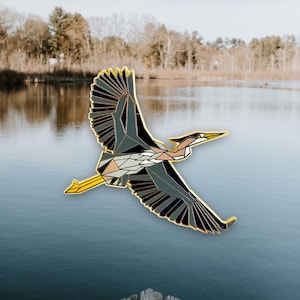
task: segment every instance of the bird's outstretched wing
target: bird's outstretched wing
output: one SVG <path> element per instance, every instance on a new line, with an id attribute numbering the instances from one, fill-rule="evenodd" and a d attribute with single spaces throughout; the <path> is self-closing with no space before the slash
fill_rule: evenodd
<path id="1" fill-rule="evenodd" d="M 99 143 L 107 150 L 116 154 L 137 152 L 149 148 L 149 146 L 157 146 L 155 141 L 145 126 L 139 107 L 135 92 L 135 78 L 134 71 L 125 67 L 122 69 L 110 69 L 101 71 L 95 79 L 91 87 L 91 106 L 89 116 L 91 127 L 97 137 Z"/>
<path id="2" fill-rule="evenodd" d="M 224 221 L 198 197 L 194 194 L 181 178 L 171 163 L 164 161 L 164 162 L 148 167 L 142 170 L 137 174 L 130 176 L 129 187 L 134 195 L 138 197 L 142 204 L 160 217 L 165 218 L 178 225 L 191 228 L 206 233 L 219 233 L 223 230 L 227 230 L 236 219 L 234 216 Z"/>

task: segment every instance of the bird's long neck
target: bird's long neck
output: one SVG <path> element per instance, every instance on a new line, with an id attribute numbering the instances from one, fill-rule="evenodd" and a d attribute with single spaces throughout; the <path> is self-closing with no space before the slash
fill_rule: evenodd
<path id="1" fill-rule="evenodd" d="M 193 138 L 188 138 L 183 141 L 184 142 L 178 143 L 176 143 L 173 150 L 164 150 L 157 148 L 152 148 L 156 153 L 160 152 L 162 154 L 155 159 L 157 160 L 172 160 L 172 161 L 185 159 L 187 157 L 191 154 L 191 146 L 190 146 L 194 140 Z"/>
<path id="2" fill-rule="evenodd" d="M 193 138 L 188 138 L 183 141 L 177 144 L 175 144 L 174 148 L 172 151 L 168 151 L 169 155 L 172 155 L 175 160 L 178 160 L 183 159 L 187 157 L 191 154 L 191 146 L 190 146 L 194 140 Z"/>

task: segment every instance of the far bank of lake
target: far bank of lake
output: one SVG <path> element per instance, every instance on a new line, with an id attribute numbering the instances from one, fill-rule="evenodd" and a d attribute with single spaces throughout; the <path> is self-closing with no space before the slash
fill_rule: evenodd
<path id="1" fill-rule="evenodd" d="M 172 79 L 181 80 L 198 80 L 202 81 L 219 80 L 300 80 L 300 73 L 292 72 L 269 71 L 261 72 L 247 72 L 243 73 L 239 72 L 230 72 L 228 73 L 215 70 L 208 72 L 181 70 L 173 70 L 156 69 L 152 70 L 136 70 L 136 79 L 163 79 L 168 80 Z M 18 72 L 14 70 L 0 70 L 0 89 L 10 89 L 16 87 L 32 84 L 44 83 L 49 84 L 71 83 L 76 82 L 92 82 L 93 78 L 98 74 L 90 71 L 59 69 L 58 70 L 54 70 L 37 73 L 33 73 L 28 70 L 27 72 Z"/>

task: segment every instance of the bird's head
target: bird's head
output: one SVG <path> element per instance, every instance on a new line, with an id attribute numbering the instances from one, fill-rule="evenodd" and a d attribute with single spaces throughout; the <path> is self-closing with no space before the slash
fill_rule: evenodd
<path id="1" fill-rule="evenodd" d="M 224 136 L 228 134 L 228 132 L 224 131 L 209 132 L 205 132 L 195 131 L 179 137 L 170 138 L 169 140 L 174 143 L 176 144 L 178 149 L 189 147 L 191 147 L 219 138 Z"/>

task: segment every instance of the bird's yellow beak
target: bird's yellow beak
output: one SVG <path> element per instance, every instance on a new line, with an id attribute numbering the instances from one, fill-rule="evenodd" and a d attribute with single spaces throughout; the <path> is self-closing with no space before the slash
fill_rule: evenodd
<path id="1" fill-rule="evenodd" d="M 205 134 L 205 138 L 206 136 L 207 140 L 210 140 L 222 137 L 229 134 L 228 133 L 227 131 L 221 131 L 219 132 L 206 132 Z"/>

